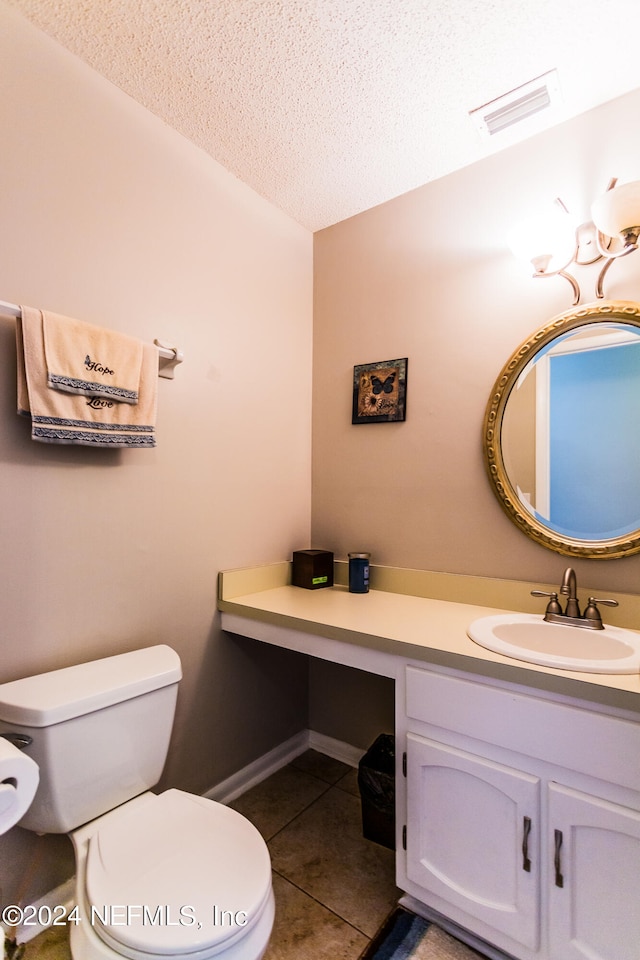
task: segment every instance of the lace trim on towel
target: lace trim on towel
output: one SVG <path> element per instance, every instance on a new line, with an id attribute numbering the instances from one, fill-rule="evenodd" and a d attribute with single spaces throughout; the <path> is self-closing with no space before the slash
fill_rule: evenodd
<path id="1" fill-rule="evenodd" d="M 129 435 L 94 433 L 87 431 L 79 431 L 65 430 L 58 428 L 33 427 L 32 434 L 33 439 L 54 443 L 79 444 L 97 446 L 155 447 L 156 443 L 154 435 Z"/>
<path id="2" fill-rule="evenodd" d="M 85 395 L 106 395 L 121 401 L 134 403 L 138 402 L 138 392 L 100 382 L 86 381 L 61 375 L 48 374 L 48 382 L 50 386 L 69 392 Z"/>

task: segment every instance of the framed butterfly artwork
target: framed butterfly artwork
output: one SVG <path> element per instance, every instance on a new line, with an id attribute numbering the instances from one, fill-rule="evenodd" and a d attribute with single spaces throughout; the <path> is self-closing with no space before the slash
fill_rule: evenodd
<path id="1" fill-rule="evenodd" d="M 406 395 L 408 358 L 399 359 L 358 365 L 354 366 L 352 420 L 352 424 L 404 421 L 406 413 Z"/>

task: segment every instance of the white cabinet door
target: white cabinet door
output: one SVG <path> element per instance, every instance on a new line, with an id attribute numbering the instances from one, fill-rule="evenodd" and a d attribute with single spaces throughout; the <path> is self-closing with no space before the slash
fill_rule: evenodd
<path id="1" fill-rule="evenodd" d="M 640 813 L 551 782 L 549 790 L 550 860 L 550 955 L 556 960 L 637 960 L 640 956 Z"/>
<path id="2" fill-rule="evenodd" d="M 416 884 L 472 917 L 479 919 L 534 951 L 539 946 L 539 832 L 540 780 L 536 777 L 472 754 L 408 733 L 407 740 L 407 874 Z"/>

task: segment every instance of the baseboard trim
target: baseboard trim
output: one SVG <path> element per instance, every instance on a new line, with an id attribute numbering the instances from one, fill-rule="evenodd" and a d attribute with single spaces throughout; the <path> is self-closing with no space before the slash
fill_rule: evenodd
<path id="1" fill-rule="evenodd" d="M 353 767 L 358 765 L 359 760 L 365 751 L 346 743 L 307 729 L 300 732 L 249 764 L 206 792 L 204 796 L 222 803 L 229 803 L 289 763 L 308 749 L 314 749 L 334 759 L 339 760 Z"/>
<path id="2" fill-rule="evenodd" d="M 28 942 L 47 929 L 55 922 L 66 922 L 64 917 L 60 915 L 60 906 L 64 907 L 65 915 L 73 908 L 75 901 L 75 877 L 72 877 L 54 889 L 48 892 L 41 898 L 33 904 L 33 917 L 30 917 L 28 925 L 22 924 L 17 927 L 14 934 L 16 941 L 20 944 Z M 4 925 L 5 935 L 10 932 Z M 52 922 L 41 922 L 47 920 Z"/>
<path id="3" fill-rule="evenodd" d="M 207 798 L 222 803 L 230 802 L 280 769 L 285 766 L 307 749 L 309 742 L 309 730 L 303 730 L 247 765 L 203 794 Z"/>
<path id="4" fill-rule="evenodd" d="M 308 732 L 308 744 L 309 748 L 314 749 L 332 758 L 343 762 L 352 767 L 358 767 L 360 760 L 366 751 L 346 743 L 317 732 L 310 730 Z"/>

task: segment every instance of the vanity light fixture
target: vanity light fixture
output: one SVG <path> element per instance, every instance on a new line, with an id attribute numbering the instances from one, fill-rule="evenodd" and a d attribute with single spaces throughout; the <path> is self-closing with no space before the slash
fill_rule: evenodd
<path id="1" fill-rule="evenodd" d="M 562 201 L 558 197 L 549 208 L 536 215 L 521 222 L 510 231 L 507 241 L 512 251 L 517 258 L 532 265 L 534 269 L 533 278 L 564 276 L 573 287 L 577 303 L 580 295 L 577 283 L 570 273 L 565 272 L 578 255 L 577 225 Z"/>
<path id="2" fill-rule="evenodd" d="M 574 295 L 573 305 L 578 305 L 580 298 L 580 288 L 575 278 L 567 269 L 571 264 L 586 265 L 605 259 L 596 283 L 596 297 L 602 300 L 604 278 L 613 261 L 637 250 L 640 233 L 640 180 L 616 187 L 617 179 L 612 179 L 603 195 L 594 202 L 591 212 L 593 220 L 576 225 L 561 199 L 557 198 L 551 210 L 520 224 L 508 236 L 509 245 L 516 256 L 530 263 L 534 268 L 533 278 L 564 277 L 571 285 Z"/>
<path id="3" fill-rule="evenodd" d="M 617 179 L 611 179 L 606 192 L 592 204 L 591 212 L 595 228 L 596 241 L 599 254 L 607 260 L 600 273 L 595 291 L 599 298 L 603 298 L 602 283 L 605 275 L 614 260 L 627 255 L 637 249 L 640 232 L 640 180 L 617 186 Z M 611 252 L 606 243 L 606 238 L 618 239 L 619 245 L 616 252 Z"/>

